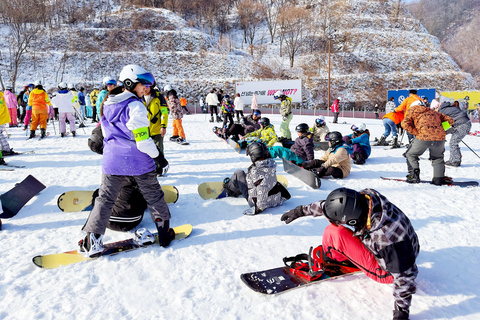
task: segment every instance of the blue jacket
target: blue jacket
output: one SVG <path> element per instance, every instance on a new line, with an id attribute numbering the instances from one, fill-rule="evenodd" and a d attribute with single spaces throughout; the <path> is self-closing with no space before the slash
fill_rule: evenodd
<path id="1" fill-rule="evenodd" d="M 102 90 L 97 96 L 96 107 L 99 112 L 101 104 L 105 98 L 108 94 L 108 90 Z"/>
<path id="2" fill-rule="evenodd" d="M 79 103 L 81 106 L 85 105 L 85 97 L 84 93 L 80 91 L 78 94 L 78 97 Z"/>
<path id="3" fill-rule="evenodd" d="M 367 156 L 370 156 L 371 151 L 371 147 L 369 139 L 369 135 L 367 132 L 368 130 L 361 135 L 357 137 L 354 137 L 354 133 L 347 136 L 351 139 L 351 145 L 349 144 L 347 148 L 346 148 L 350 155 L 353 153 L 353 144 L 358 144 L 364 149 L 367 154 Z"/>

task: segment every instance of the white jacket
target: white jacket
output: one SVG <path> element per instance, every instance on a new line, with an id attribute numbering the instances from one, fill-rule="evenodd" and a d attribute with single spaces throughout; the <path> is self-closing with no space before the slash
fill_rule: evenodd
<path id="1" fill-rule="evenodd" d="M 242 98 L 240 97 L 236 97 L 234 100 L 235 111 L 236 110 L 243 111 L 244 109 L 244 102 Z"/>
<path id="2" fill-rule="evenodd" d="M 206 101 L 207 105 L 213 105 L 217 106 L 220 102 L 218 100 L 217 94 L 213 93 L 209 93 L 206 97 Z"/>
<path id="3" fill-rule="evenodd" d="M 69 91 L 65 93 L 57 93 L 57 95 L 56 96 L 52 98 L 51 102 L 54 107 L 54 108 L 58 108 L 58 112 L 67 113 L 69 112 L 74 113 L 74 104 L 76 99 L 71 91 Z"/>

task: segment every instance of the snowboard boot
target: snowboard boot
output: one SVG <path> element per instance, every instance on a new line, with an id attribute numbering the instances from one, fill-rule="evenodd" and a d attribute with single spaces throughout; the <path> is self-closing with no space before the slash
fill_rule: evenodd
<path id="1" fill-rule="evenodd" d="M 458 167 L 462 164 L 461 163 L 459 160 L 458 162 L 454 161 L 446 161 L 445 164 L 447 166 Z"/>
<path id="2" fill-rule="evenodd" d="M 35 130 L 30 130 L 30 134 L 29 139 L 31 139 L 35 137 Z"/>
<path id="3" fill-rule="evenodd" d="M 73 131 L 71 132 L 73 137 L 77 136 L 76 135 L 76 131 Z"/>
<path id="4" fill-rule="evenodd" d="M 3 157 L 1 158 L 0 159 L 0 165 L 7 165 Z"/>
<path id="5" fill-rule="evenodd" d="M 182 138 L 183 137 L 178 137 L 177 139 L 177 143 L 180 144 L 185 144 L 187 143 L 186 139 Z"/>
<path id="6" fill-rule="evenodd" d="M 212 123 L 214 122 L 214 118 L 212 115 L 211 117 L 212 118 L 208 121 Z"/>
<path id="7" fill-rule="evenodd" d="M 153 244 L 155 241 L 156 240 L 155 235 L 153 235 L 150 231 L 145 228 L 141 228 L 137 230 L 136 229 L 134 240 L 142 245 L 146 245 Z"/>
<path id="8" fill-rule="evenodd" d="M 61 136 L 62 138 L 65 137 L 65 133 L 61 133 Z"/>
<path id="9" fill-rule="evenodd" d="M 398 142 L 398 137 L 393 137 L 392 145 L 392 149 L 395 148 L 400 148 L 400 144 Z"/>
<path id="10" fill-rule="evenodd" d="M 180 137 L 177 135 L 173 135 L 170 137 L 170 141 L 178 141 L 176 140 Z"/>
<path id="11" fill-rule="evenodd" d="M 82 122 L 79 126 L 79 128 L 84 128 L 87 126 L 83 123 Z"/>
<path id="12" fill-rule="evenodd" d="M 360 165 L 365 164 L 366 160 L 360 155 L 362 154 L 357 153 L 355 154 L 354 155 L 354 164 Z"/>
<path id="13" fill-rule="evenodd" d="M 216 121 L 218 122 L 222 122 L 223 121 L 221 117 L 217 115 L 216 117 Z"/>
<path id="14" fill-rule="evenodd" d="M 445 177 L 434 177 L 432 180 L 432 184 L 437 185 L 450 185 L 454 182 L 453 181 L 451 177 L 443 176 Z"/>
<path id="15" fill-rule="evenodd" d="M 41 134 L 40 138 L 42 139 L 46 137 L 46 130 L 45 129 L 41 129 Z"/>
<path id="16" fill-rule="evenodd" d="M 420 183 L 420 171 L 417 167 L 417 169 L 414 169 L 411 171 L 409 173 L 406 177 L 406 182 L 411 183 Z"/>
<path id="17" fill-rule="evenodd" d="M 92 233 L 88 232 L 86 237 L 83 239 L 79 241 L 80 252 L 81 252 L 87 257 L 92 258 L 100 256 L 104 249 L 103 244 L 103 235 L 97 234 Z"/>
<path id="18" fill-rule="evenodd" d="M 175 233 L 174 230 L 169 228 L 169 220 L 162 220 L 158 218 L 158 219 L 155 220 L 155 224 L 157 228 L 158 234 L 159 245 L 163 247 L 167 247 L 175 237 Z"/>
<path id="19" fill-rule="evenodd" d="M 383 134 L 380 139 L 375 145 L 376 146 L 386 146 L 389 144 L 386 142 L 386 138 Z"/>

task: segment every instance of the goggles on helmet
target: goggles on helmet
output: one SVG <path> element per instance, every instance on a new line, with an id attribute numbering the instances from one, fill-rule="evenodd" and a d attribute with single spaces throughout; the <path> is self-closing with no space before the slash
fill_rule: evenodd
<path id="1" fill-rule="evenodd" d="M 107 85 L 116 85 L 116 80 L 112 79 L 107 81 L 104 83 Z"/>
<path id="2" fill-rule="evenodd" d="M 137 75 L 137 81 L 143 85 L 147 87 L 153 86 L 155 82 L 154 76 L 150 73 L 143 73 L 145 74 L 141 74 Z"/>
<path id="3" fill-rule="evenodd" d="M 356 125 L 352 125 L 351 128 L 352 131 L 357 131 L 359 129 Z"/>

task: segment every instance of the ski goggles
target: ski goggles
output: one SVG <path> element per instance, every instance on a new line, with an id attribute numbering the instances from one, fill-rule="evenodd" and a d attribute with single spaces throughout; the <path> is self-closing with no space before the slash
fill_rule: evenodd
<path id="1" fill-rule="evenodd" d="M 143 85 L 147 87 L 150 87 L 154 85 L 155 81 L 154 76 L 150 73 L 143 73 L 145 74 L 141 74 L 137 75 L 137 81 Z"/>
<path id="2" fill-rule="evenodd" d="M 320 119 L 316 119 L 316 124 L 318 125 L 322 125 L 326 122 L 324 120 Z"/>
<path id="3" fill-rule="evenodd" d="M 353 131 L 357 131 L 359 128 L 357 126 L 353 125 L 351 127 L 352 132 Z"/>
<path id="4" fill-rule="evenodd" d="M 106 80 L 105 85 L 116 85 L 116 80 L 112 79 L 107 81 Z"/>

